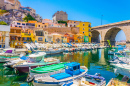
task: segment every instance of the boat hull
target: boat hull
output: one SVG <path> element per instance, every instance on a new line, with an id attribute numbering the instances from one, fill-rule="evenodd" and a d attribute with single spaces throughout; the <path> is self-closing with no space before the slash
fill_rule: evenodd
<path id="1" fill-rule="evenodd" d="M 59 61 L 58 61 L 56 62 L 45 64 L 41 65 L 43 64 L 40 65 L 36 64 L 38 65 L 27 66 L 29 65 L 15 67 L 13 68 L 15 69 L 21 73 L 28 73 L 29 71 L 29 66 L 31 69 L 42 66 L 55 64 L 59 63 Z"/>
<path id="2" fill-rule="evenodd" d="M 51 84 L 47 83 L 38 83 L 34 81 L 32 82 L 34 86 L 62 86 L 57 84 L 59 83 L 56 84 L 52 83 Z"/>

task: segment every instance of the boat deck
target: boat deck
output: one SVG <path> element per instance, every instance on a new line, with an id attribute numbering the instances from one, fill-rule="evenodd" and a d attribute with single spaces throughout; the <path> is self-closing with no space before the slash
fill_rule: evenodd
<path id="1" fill-rule="evenodd" d="M 36 81 L 41 82 L 59 82 L 66 81 L 74 79 L 79 78 L 83 76 L 84 76 L 87 71 L 87 68 L 83 66 L 81 68 L 86 71 L 83 72 L 82 70 L 81 74 L 72 76 L 67 75 L 69 76 L 67 77 L 62 76 L 64 77 L 60 76 L 62 77 L 59 78 L 58 79 L 50 76 L 51 75 L 45 76 L 41 76 L 37 77 L 36 75 L 35 79 Z M 59 74 L 60 74 L 60 73 L 59 72 Z M 53 75 L 54 75 L 54 74 L 53 73 Z"/>

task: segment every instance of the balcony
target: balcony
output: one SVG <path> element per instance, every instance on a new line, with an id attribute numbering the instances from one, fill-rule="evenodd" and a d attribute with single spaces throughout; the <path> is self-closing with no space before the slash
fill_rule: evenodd
<path id="1" fill-rule="evenodd" d="M 34 35 L 31 33 L 30 34 L 26 33 L 21 33 L 21 36 L 24 37 L 30 37 Z"/>

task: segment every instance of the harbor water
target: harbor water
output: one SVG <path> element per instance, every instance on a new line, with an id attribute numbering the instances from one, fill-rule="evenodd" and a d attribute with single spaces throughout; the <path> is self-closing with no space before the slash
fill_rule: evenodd
<path id="1" fill-rule="evenodd" d="M 108 61 L 113 58 L 113 55 L 108 55 L 108 52 L 109 48 L 105 48 L 103 49 L 98 49 L 85 51 L 69 52 L 64 52 L 63 54 L 49 55 L 45 56 L 45 58 L 52 57 L 59 59 L 62 62 L 78 62 L 82 65 L 86 66 L 88 69 L 88 74 L 92 74 L 99 73 L 105 78 L 107 83 L 108 83 L 111 78 L 116 78 L 120 79 L 124 76 L 118 74 L 118 75 L 114 73 L 114 69 L 113 68 Z M 0 86 L 33 86 L 32 83 L 27 83 L 26 81 L 28 74 L 16 74 L 13 69 L 5 68 L 3 67 L 3 63 L 0 63 Z M 118 49 L 119 50 L 123 49 L 120 45 Z"/>

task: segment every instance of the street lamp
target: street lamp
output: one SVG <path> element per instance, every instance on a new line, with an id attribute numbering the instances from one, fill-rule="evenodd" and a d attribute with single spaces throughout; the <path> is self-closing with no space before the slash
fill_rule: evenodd
<path id="1" fill-rule="evenodd" d="M 103 14 L 102 16 L 101 14 L 101 26 L 102 24 Z"/>

